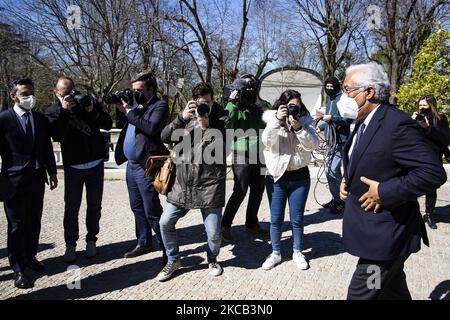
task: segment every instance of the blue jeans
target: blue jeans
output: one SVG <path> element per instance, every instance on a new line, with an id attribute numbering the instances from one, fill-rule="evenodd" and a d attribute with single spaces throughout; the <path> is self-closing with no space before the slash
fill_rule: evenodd
<path id="1" fill-rule="evenodd" d="M 83 191 L 83 187 L 86 186 L 86 200 L 87 204 L 86 219 L 86 225 L 87 229 L 86 242 L 92 241 L 96 242 L 100 227 L 99 223 L 101 216 L 102 202 L 104 182 L 104 162 L 95 167 L 90 169 L 77 169 L 69 167 L 64 168 L 65 185 L 64 192 L 65 207 L 64 214 L 64 234 L 66 246 L 76 246 L 79 236 L 79 225 L 78 220 L 79 212 L 82 200 Z"/>
<path id="2" fill-rule="evenodd" d="M 329 186 L 330 192 L 334 201 L 340 201 L 340 186 L 342 178 L 341 167 L 343 146 L 339 144 L 331 154 L 331 157 L 326 174 Z"/>
<path id="3" fill-rule="evenodd" d="M 126 175 L 127 186 L 129 195 L 130 205 L 135 217 L 136 234 L 137 236 L 139 246 L 147 247 L 151 245 L 151 232 L 152 228 L 155 233 L 160 249 L 164 250 L 164 248 L 159 225 L 159 221 L 163 210 L 160 201 L 158 192 L 154 189 L 153 182 L 153 177 L 145 178 L 145 171 L 139 163 L 133 161 L 129 161 L 127 166 Z"/>
<path id="4" fill-rule="evenodd" d="M 272 176 L 266 176 L 266 185 L 269 201 L 271 213 L 271 218 L 270 231 L 272 247 L 273 251 L 281 252 L 281 238 L 286 202 L 289 201 L 289 207 L 293 238 L 293 249 L 296 251 L 302 251 L 302 240 L 304 227 L 303 224 L 303 216 L 310 186 L 310 179 L 306 180 L 284 181 L 279 181 L 275 183 Z"/>
<path id="5" fill-rule="evenodd" d="M 169 262 L 175 262 L 180 258 L 178 242 L 175 226 L 178 220 L 183 217 L 188 213 L 188 209 L 178 207 L 168 202 L 161 217 L 160 224 L 161 232 Z M 208 241 L 208 247 L 207 254 L 209 259 L 215 259 L 219 254 L 221 243 L 221 228 L 222 208 L 203 208 L 201 210 Z"/>

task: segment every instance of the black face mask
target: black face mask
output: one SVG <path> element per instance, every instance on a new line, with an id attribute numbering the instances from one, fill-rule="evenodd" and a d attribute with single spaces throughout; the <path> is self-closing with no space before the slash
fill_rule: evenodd
<path id="1" fill-rule="evenodd" d="M 428 116 L 431 112 L 431 108 L 420 108 L 419 110 L 421 115 Z"/>
<path id="2" fill-rule="evenodd" d="M 335 89 L 325 89 L 326 94 L 331 97 L 333 97 L 339 92 Z"/>
<path id="3" fill-rule="evenodd" d="M 141 92 L 136 91 L 134 94 L 134 98 L 138 105 L 140 105 L 145 106 L 145 105 L 148 101 L 147 97 Z"/>

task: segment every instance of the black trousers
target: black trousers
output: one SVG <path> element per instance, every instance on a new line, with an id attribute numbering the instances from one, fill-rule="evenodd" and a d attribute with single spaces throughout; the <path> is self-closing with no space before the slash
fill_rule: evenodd
<path id="1" fill-rule="evenodd" d="M 250 193 L 246 213 L 246 227 L 250 228 L 255 227 L 258 223 L 258 218 L 257 216 L 262 199 L 265 187 L 265 176 L 261 174 L 261 170 L 262 166 L 259 164 L 233 164 L 232 168 L 234 175 L 234 185 L 233 192 L 226 206 L 222 220 L 222 226 L 227 227 L 231 227 L 234 218 L 247 193 L 248 189 L 250 189 Z"/>
<path id="2" fill-rule="evenodd" d="M 79 213 L 82 201 L 83 191 L 84 185 L 86 188 L 86 200 L 87 204 L 86 217 L 86 225 L 87 231 L 86 238 L 86 242 L 97 242 L 97 236 L 100 230 L 100 224 L 104 182 L 104 164 L 102 163 L 93 168 L 84 170 L 76 169 L 68 167 L 64 169 L 65 182 L 64 197 L 65 202 L 64 223 L 64 234 L 66 247 L 76 246 L 79 238 Z"/>
<path id="3" fill-rule="evenodd" d="M 412 300 L 411 295 L 407 286 L 406 277 L 404 270 L 404 264 L 409 256 L 401 257 L 391 261 L 374 261 L 362 259 L 359 260 L 348 289 L 347 300 Z"/>
<path id="4" fill-rule="evenodd" d="M 45 189 L 45 173 L 41 170 L 34 170 L 32 176 L 31 183 L 23 187 L 18 188 L 16 194 L 8 201 L 4 203 L 4 207 L 8 222 L 8 238 L 7 243 L 9 262 L 14 272 L 20 272 L 24 270 L 27 260 L 35 257 L 38 251 L 39 240 L 41 228 L 41 222 Z"/>

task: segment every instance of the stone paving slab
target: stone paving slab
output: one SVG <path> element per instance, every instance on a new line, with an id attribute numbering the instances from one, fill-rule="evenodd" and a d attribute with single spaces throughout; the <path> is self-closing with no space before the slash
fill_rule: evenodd
<path id="1" fill-rule="evenodd" d="M 2 207 L 0 214 L 0 299 L 87 299 L 91 300 L 130 299 L 230 299 L 235 300 L 258 299 L 345 299 L 348 284 L 358 259 L 345 252 L 341 241 L 342 217 L 329 214 L 316 203 L 311 189 L 305 213 L 305 253 L 312 267 L 306 271 L 297 270 L 291 259 L 291 233 L 286 222 L 282 243 L 283 263 L 270 271 L 263 271 L 260 267 L 271 250 L 269 239 L 254 239 L 243 226 L 246 206 L 244 202 L 238 213 L 232 230 L 235 241 L 233 245 L 223 245 L 219 260 L 225 269 L 222 277 L 213 278 L 208 274 L 205 251 L 206 238 L 200 212 L 194 209 L 177 224 L 183 257 L 183 267 L 171 281 L 160 283 L 154 279 L 161 268 L 161 252 L 156 252 L 134 259 L 123 259 L 123 254 L 135 246 L 134 218 L 129 206 L 125 181 L 106 181 L 105 188 L 98 256 L 89 260 L 84 257 L 84 241 L 79 241 L 78 271 L 81 277 L 81 289 L 68 290 L 67 283 L 72 284 L 77 275 L 74 271 L 66 272 L 67 266 L 60 258 L 64 251 L 63 230 L 63 180 L 56 191 L 46 193 L 39 258 L 47 266 L 44 273 L 29 273 L 35 280 L 35 288 L 21 291 L 13 286 L 12 275 L 8 265 L 6 247 L 6 218 Z M 406 262 L 406 271 L 411 293 L 414 299 L 429 299 L 450 298 L 450 184 L 446 183 L 438 192 L 438 230 L 429 230 L 431 248 L 425 247 Z M 264 195 L 259 215 L 263 226 L 269 228 L 268 196 Z M 324 185 L 319 183 L 316 193 L 319 202 L 329 201 L 329 194 Z M 83 201 L 80 217 L 81 240 L 85 235 L 85 202 Z M 232 191 L 232 181 L 227 181 L 227 198 Z"/>

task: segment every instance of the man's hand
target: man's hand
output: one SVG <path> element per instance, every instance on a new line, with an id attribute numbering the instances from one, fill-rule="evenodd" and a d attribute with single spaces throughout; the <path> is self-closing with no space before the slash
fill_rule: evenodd
<path id="1" fill-rule="evenodd" d="M 58 184 L 58 179 L 56 174 L 52 174 L 54 175 L 50 175 L 49 179 L 50 185 L 50 189 L 53 190 L 57 188 Z"/>
<path id="2" fill-rule="evenodd" d="M 316 118 L 321 119 L 322 119 L 324 115 L 321 111 L 317 110 L 316 111 Z"/>
<path id="3" fill-rule="evenodd" d="M 197 117 L 197 120 L 199 125 L 201 129 L 205 129 L 209 128 L 209 118 L 207 117 Z"/>
<path id="4" fill-rule="evenodd" d="M 182 114 L 182 117 L 185 122 L 188 122 L 195 116 L 197 107 L 196 101 L 191 100 L 191 101 L 188 102 Z"/>
<path id="5" fill-rule="evenodd" d="M 347 187 L 345 178 L 342 178 L 342 180 L 340 186 L 340 198 L 342 201 L 346 201 L 348 197 L 348 192 L 346 190 Z"/>
<path id="6" fill-rule="evenodd" d="M 117 103 L 117 109 L 121 112 L 125 114 L 127 113 L 127 111 L 131 109 L 128 103 L 126 102 L 125 102 L 122 98 L 120 103 Z"/>
<path id="7" fill-rule="evenodd" d="M 416 120 L 417 117 L 419 113 L 418 112 L 414 112 L 412 116 L 412 119 L 415 120 Z"/>
<path id="8" fill-rule="evenodd" d="M 233 90 L 230 95 L 229 98 L 229 100 L 233 101 L 234 100 L 235 100 L 238 93 L 238 92 L 237 90 Z"/>
<path id="9" fill-rule="evenodd" d="M 359 203 L 363 204 L 361 206 L 366 212 L 370 211 L 374 211 L 374 213 L 379 213 L 381 210 L 381 200 L 378 193 L 378 188 L 379 182 L 363 177 L 361 177 L 361 181 L 367 185 L 369 186 L 369 190 L 359 199 Z"/>
<path id="10" fill-rule="evenodd" d="M 322 120 L 328 123 L 330 123 L 332 120 L 332 116 L 330 115 L 324 115 L 322 118 Z"/>
<path id="11" fill-rule="evenodd" d="M 70 111 L 76 106 L 76 102 L 74 100 L 71 96 L 65 96 L 62 102 L 62 108 L 66 110 Z"/>

